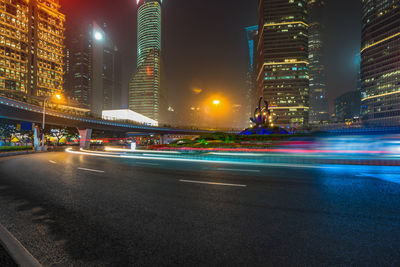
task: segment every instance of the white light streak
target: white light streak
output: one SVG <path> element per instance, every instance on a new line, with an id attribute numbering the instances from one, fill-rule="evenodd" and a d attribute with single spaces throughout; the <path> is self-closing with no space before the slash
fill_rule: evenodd
<path id="1" fill-rule="evenodd" d="M 247 187 L 247 185 L 239 184 L 220 183 L 214 182 L 197 181 L 193 180 L 179 180 L 180 182 L 187 183 L 205 184 L 210 185 L 227 186 L 236 187 Z"/>

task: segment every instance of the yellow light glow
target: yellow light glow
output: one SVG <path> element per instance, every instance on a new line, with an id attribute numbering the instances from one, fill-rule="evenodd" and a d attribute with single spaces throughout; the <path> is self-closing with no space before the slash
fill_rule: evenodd
<path id="1" fill-rule="evenodd" d="M 218 105 L 222 102 L 219 100 L 213 100 L 213 104 L 216 105 Z"/>
<path id="2" fill-rule="evenodd" d="M 310 26 L 306 23 L 302 21 L 292 21 L 294 22 L 290 22 L 274 23 L 268 23 L 264 24 L 264 27 L 276 26 L 285 25 L 297 24 L 301 24 L 307 27 L 308 27 Z"/>
<path id="3" fill-rule="evenodd" d="M 270 106 L 271 110 L 280 109 L 309 109 L 309 107 L 299 106 L 296 106 L 292 107 L 271 107 Z"/>
<path id="4" fill-rule="evenodd" d="M 284 65 L 303 64 L 309 65 L 309 62 L 307 61 L 298 61 L 295 59 L 286 59 L 285 61 L 281 62 L 272 62 L 264 63 L 262 68 L 261 68 L 259 73 L 257 77 L 258 78 L 259 78 L 263 71 L 265 66 L 276 65 Z"/>
<path id="5" fill-rule="evenodd" d="M 397 33 L 381 40 L 367 46 L 362 49 L 361 52 L 362 53 L 367 49 L 377 45 L 388 40 L 400 35 L 400 31 L 399 33 Z"/>
<path id="6" fill-rule="evenodd" d="M 399 94 L 400 92 L 400 91 L 395 91 L 397 92 L 392 92 L 376 95 L 367 97 L 362 99 L 361 101 L 364 101 L 370 99 L 381 97 L 395 94 Z"/>

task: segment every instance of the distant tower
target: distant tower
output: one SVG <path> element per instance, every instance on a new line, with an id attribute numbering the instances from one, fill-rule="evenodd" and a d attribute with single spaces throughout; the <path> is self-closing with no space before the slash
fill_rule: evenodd
<path id="1" fill-rule="evenodd" d="M 362 0 L 362 38 L 361 61 L 362 120 L 364 124 L 382 126 L 400 125 L 400 52 L 400 5 L 398 0 Z"/>
<path id="2" fill-rule="evenodd" d="M 164 89 L 162 64 L 161 59 L 161 10 L 162 0 L 137 0 L 138 10 L 137 61 L 137 69 L 129 85 L 129 95 L 128 100 L 129 108 L 134 111 L 144 115 L 159 122 L 166 122 L 168 116 L 167 93 Z"/>
<path id="3" fill-rule="evenodd" d="M 294 127 L 303 127 L 308 125 L 309 113 L 309 69 L 308 46 L 308 32 L 309 28 L 307 10 L 307 0 L 259 0 L 259 40 L 258 47 L 256 76 L 257 74 L 258 97 L 263 96 L 265 100 L 269 101 L 273 116 L 278 118 L 276 124 L 287 128 Z"/>
<path id="4" fill-rule="evenodd" d="M 253 115 L 258 99 L 256 95 L 257 88 L 256 87 L 255 67 L 256 67 L 255 61 L 257 57 L 257 53 L 258 25 L 254 26 L 248 27 L 246 29 L 246 34 L 248 43 L 249 51 L 249 68 L 247 73 L 246 82 L 246 98 L 245 115 L 244 122 L 247 127 L 250 123 L 250 119 Z"/>
<path id="5" fill-rule="evenodd" d="M 82 107 L 90 108 L 92 114 L 101 116 L 103 110 L 117 109 L 121 109 L 121 83 L 120 60 L 120 54 L 118 48 L 115 46 L 107 32 L 107 27 L 105 23 L 99 24 L 93 22 L 89 24 L 84 24 L 78 27 L 70 27 L 68 34 L 68 48 L 69 56 L 68 61 L 69 65 L 66 74 L 67 86 L 65 89 L 69 95 L 78 101 Z"/>
<path id="6" fill-rule="evenodd" d="M 329 120 L 329 105 L 327 97 L 326 78 L 326 74 L 324 58 L 324 30 L 323 13 L 325 6 L 324 0 L 310 0 L 308 6 L 309 22 L 310 26 L 309 31 L 309 59 L 310 89 L 310 123 L 318 123 Z"/>

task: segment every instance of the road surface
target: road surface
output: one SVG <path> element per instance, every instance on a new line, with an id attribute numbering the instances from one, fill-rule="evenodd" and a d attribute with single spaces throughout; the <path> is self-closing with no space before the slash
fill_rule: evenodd
<path id="1" fill-rule="evenodd" d="M 329 265 L 374 266 L 400 266 L 400 190 L 399 167 L 320 165 L 279 166 L 215 164 L 211 162 L 189 162 L 112 158 L 73 154 L 59 152 L 0 158 L 0 222 L 45 266 L 238 266 L 325 266 Z"/>

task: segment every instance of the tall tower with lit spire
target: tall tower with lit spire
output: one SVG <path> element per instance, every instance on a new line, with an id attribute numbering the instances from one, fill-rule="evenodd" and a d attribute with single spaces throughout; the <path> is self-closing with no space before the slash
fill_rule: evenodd
<path id="1" fill-rule="evenodd" d="M 137 69 L 129 85 L 129 96 L 128 100 L 129 108 L 134 111 L 144 115 L 159 122 L 164 122 L 167 115 L 167 96 L 162 83 L 161 52 L 162 47 L 161 42 L 161 12 L 162 0 L 137 0 L 138 13 L 137 18 L 138 29 L 137 34 Z"/>

